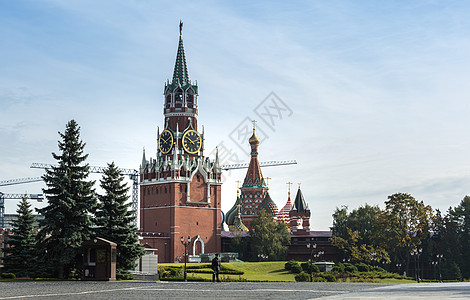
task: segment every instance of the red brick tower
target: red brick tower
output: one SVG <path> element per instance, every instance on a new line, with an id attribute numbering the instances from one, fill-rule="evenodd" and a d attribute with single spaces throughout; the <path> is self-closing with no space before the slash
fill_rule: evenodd
<path id="1" fill-rule="evenodd" d="M 147 160 L 144 151 L 140 170 L 140 233 L 142 237 L 141 242 L 145 247 L 158 249 L 159 262 L 174 262 L 180 260 L 184 253 L 184 247 L 181 242 L 181 237 L 191 237 L 191 243 L 188 248 L 189 255 L 198 255 L 202 253 L 209 253 L 220 252 L 221 248 L 220 234 L 221 230 L 221 172 L 217 153 L 214 162 L 203 156 L 204 144 L 204 131 L 199 132 L 197 126 L 198 104 L 197 106 L 198 86 L 190 81 L 186 62 L 182 36 L 182 23 L 180 23 L 180 33 L 178 51 L 172 81 L 165 82 L 164 93 L 165 100 L 163 110 L 165 118 L 162 132 L 158 131 L 158 137 L 156 158 Z"/>
<path id="2" fill-rule="evenodd" d="M 296 197 L 294 201 L 294 204 L 289 214 L 290 219 L 290 223 L 289 225 L 292 236 L 293 235 L 309 234 L 310 230 L 310 219 L 311 213 L 309 208 L 305 201 L 302 193 L 300 187 L 300 183 L 299 186 Z"/>

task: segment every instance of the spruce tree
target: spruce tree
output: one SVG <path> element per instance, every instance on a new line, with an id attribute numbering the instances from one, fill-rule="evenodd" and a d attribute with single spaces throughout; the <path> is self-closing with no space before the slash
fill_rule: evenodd
<path id="1" fill-rule="evenodd" d="M 140 245 L 138 237 L 136 234 L 137 229 L 134 223 L 135 217 L 130 209 L 131 203 L 128 196 L 129 188 L 124 181 L 124 178 L 117 167 L 113 162 L 105 168 L 103 177 L 100 181 L 100 186 L 104 191 L 104 195 L 98 195 L 99 207 L 96 213 L 97 231 L 98 236 L 104 238 L 117 244 L 117 260 L 116 271 L 119 278 L 125 279 L 130 277 L 129 271 L 135 267 L 135 261 L 145 253 L 144 248 Z"/>
<path id="2" fill-rule="evenodd" d="M 82 268 L 82 242 L 89 239 L 92 234 L 93 221 L 92 217 L 97 204 L 93 186 L 95 181 L 88 181 L 89 171 L 89 165 L 84 163 L 88 156 L 84 151 L 85 144 L 80 139 L 80 126 L 72 119 L 67 124 L 64 134 L 59 133 L 61 139 L 58 143 L 60 154 L 52 153 L 53 158 L 57 160 L 57 165 L 47 169 L 42 178 L 48 187 L 42 190 L 48 201 L 48 206 L 38 210 L 45 218 L 41 221 L 40 242 L 41 250 L 45 255 L 45 264 L 55 270 L 53 274 L 49 275 L 65 278 L 81 275 L 77 272 Z"/>
<path id="3" fill-rule="evenodd" d="M 4 250 L 3 248 L 4 256 L 3 261 L 4 267 L 3 271 L 13 273 L 18 277 L 34 277 L 37 263 L 37 259 L 35 258 L 36 238 L 35 240 L 36 230 L 34 227 L 35 218 L 32 214 L 32 209 L 25 196 L 18 205 L 17 214 L 18 214 L 18 218 L 12 222 L 12 234 L 9 235 Z"/>

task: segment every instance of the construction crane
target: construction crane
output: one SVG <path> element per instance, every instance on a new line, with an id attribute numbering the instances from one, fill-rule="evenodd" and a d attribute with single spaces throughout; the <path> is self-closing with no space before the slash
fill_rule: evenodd
<path id="1" fill-rule="evenodd" d="M 123 175 L 127 175 L 133 181 L 132 196 L 132 209 L 134 216 L 134 224 L 137 224 L 137 218 L 138 204 L 139 198 L 138 200 L 139 181 L 138 183 L 139 177 L 139 172 L 134 169 L 129 169 L 119 168 L 120 173 Z M 57 167 L 57 165 L 42 163 L 32 163 L 31 168 L 47 169 L 53 167 Z M 89 166 L 89 171 L 92 173 L 104 173 L 106 167 L 94 166 Z"/>
<path id="2" fill-rule="evenodd" d="M 4 186 L 20 184 L 26 183 L 37 182 L 44 180 L 40 177 L 30 177 L 26 178 L 23 178 L 15 179 L 0 181 L 0 186 Z"/>
<path id="3" fill-rule="evenodd" d="M 36 200 L 36 201 L 40 202 L 44 199 L 42 194 L 5 194 L 1 192 L 0 193 L 0 227 L 3 228 L 5 227 L 5 216 L 4 214 L 5 210 L 4 201 L 7 199 L 22 199 L 25 197 L 28 199 Z"/>
<path id="4" fill-rule="evenodd" d="M 137 224 L 137 215 L 139 199 L 139 172 L 134 169 L 127 169 L 119 168 L 120 173 L 123 175 L 127 175 L 133 181 L 132 196 L 132 210 L 134 214 L 134 223 Z M 296 160 L 287 160 L 285 161 L 273 161 L 261 162 L 260 165 L 262 167 L 273 166 L 286 165 L 297 164 Z M 222 165 L 220 169 L 227 170 L 248 168 L 249 164 L 245 163 L 243 164 Z M 42 163 L 32 163 L 31 168 L 47 169 L 57 165 Z M 95 166 L 89 166 L 90 173 L 104 173 L 105 167 Z"/>
<path id="5" fill-rule="evenodd" d="M 272 161 L 260 162 L 260 167 L 276 166 L 297 164 L 296 160 L 285 160 L 283 161 Z M 249 167 L 249 163 L 243 163 L 241 164 L 233 164 L 223 165 L 222 164 L 221 169 L 225 170 L 242 169 L 247 168 Z"/>

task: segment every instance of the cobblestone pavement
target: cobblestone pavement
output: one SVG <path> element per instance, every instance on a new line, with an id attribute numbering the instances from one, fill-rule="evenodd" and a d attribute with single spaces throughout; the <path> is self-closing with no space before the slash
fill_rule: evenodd
<path id="1" fill-rule="evenodd" d="M 470 283 L 422 284 L 398 284 L 352 283 L 226 283 L 174 282 L 107 282 L 53 281 L 43 282 L 37 281 L 35 282 L 0 282 L 0 299 L 111 299 L 115 300 L 124 299 L 189 299 L 193 300 L 204 299 L 304 299 L 324 298 L 329 300 L 346 299 L 350 300 L 365 299 L 470 299 Z"/>
<path id="2" fill-rule="evenodd" d="M 245 283 L 241 282 L 229 283 L 185 282 L 155 282 L 151 283 L 125 282 L 97 282 L 65 281 L 50 281 L 44 282 L 37 281 L 33 282 L 0 282 L 0 299 L 111 299 L 115 300 L 122 299 L 189 299 L 193 300 L 202 299 L 268 299 L 272 300 L 279 299 L 308 299 L 347 293 L 385 286 L 384 284 L 320 283 Z"/>
<path id="3" fill-rule="evenodd" d="M 347 294 L 335 295 L 323 298 L 326 300 L 337 300 L 341 299 L 348 300 L 371 299 L 385 299 L 400 300 L 417 299 L 421 300 L 448 299 L 470 299 L 470 285 L 469 281 L 464 283 L 437 283 L 403 284 L 391 286 L 381 287 L 348 293 Z"/>

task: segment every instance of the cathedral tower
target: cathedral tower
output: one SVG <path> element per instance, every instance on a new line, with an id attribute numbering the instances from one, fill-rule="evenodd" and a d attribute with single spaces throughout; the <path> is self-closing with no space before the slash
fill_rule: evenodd
<path id="1" fill-rule="evenodd" d="M 221 171 L 217 153 L 214 161 L 203 156 L 204 144 L 204 131 L 200 132 L 197 125 L 198 105 L 197 107 L 198 88 L 197 84 L 190 81 L 183 44 L 182 31 L 183 22 L 180 22 L 180 31 L 177 55 L 172 80 L 165 83 L 164 90 L 164 105 L 163 109 L 164 119 L 162 130 L 158 129 L 156 158 L 147 160 L 144 151 L 140 168 L 140 233 L 142 237 L 141 241 L 146 248 L 158 249 L 159 262 L 168 262 L 183 261 L 184 247 L 181 242 L 181 237 L 191 237 L 191 244 L 188 248 L 189 255 L 197 256 L 202 253 L 209 253 L 220 252 L 221 246 L 220 238 L 221 226 Z"/>
<path id="2" fill-rule="evenodd" d="M 290 230 L 293 235 L 305 234 L 309 234 L 310 230 L 310 219 L 311 213 L 309 208 L 305 201 L 302 193 L 300 187 L 300 183 L 295 200 L 292 208 L 289 214 L 289 219 L 290 217 L 289 224 Z"/>
<path id="3" fill-rule="evenodd" d="M 253 125 L 253 133 L 249 140 L 249 142 L 251 149 L 251 157 L 249 166 L 241 188 L 241 195 L 238 197 L 235 205 L 240 205 L 241 217 L 243 224 L 250 228 L 251 221 L 258 217 L 258 214 L 261 209 L 265 209 L 267 213 L 275 216 L 277 212 L 277 207 L 271 198 L 269 194 L 267 185 L 261 171 L 260 165 L 258 159 L 258 148 L 260 141 L 256 135 L 255 128 Z M 234 211 L 232 208 L 232 215 Z"/>

